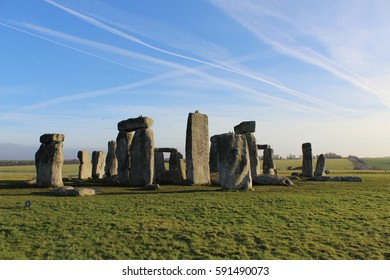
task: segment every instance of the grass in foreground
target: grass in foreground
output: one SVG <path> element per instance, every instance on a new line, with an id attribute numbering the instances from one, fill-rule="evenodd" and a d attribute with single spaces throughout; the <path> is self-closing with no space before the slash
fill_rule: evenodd
<path id="1" fill-rule="evenodd" d="M 17 181 L 0 181 L 0 259 L 382 259 L 390 257 L 390 174 L 376 172 L 362 174 L 364 183 L 312 182 L 297 181 L 294 187 L 256 187 L 256 191 L 244 192 L 221 192 L 215 187 L 196 187 L 164 186 L 158 191 L 142 191 L 136 188 L 103 187 L 100 183 L 92 183 L 101 193 L 93 197 L 53 197 L 47 195 L 48 189 L 36 188 L 21 188 Z M 32 200 L 31 209 L 24 209 L 25 200 Z"/>

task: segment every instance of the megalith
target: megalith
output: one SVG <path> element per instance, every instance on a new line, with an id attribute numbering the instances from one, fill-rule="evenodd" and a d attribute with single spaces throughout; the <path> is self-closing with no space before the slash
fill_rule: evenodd
<path id="1" fill-rule="evenodd" d="M 102 179 L 104 176 L 105 171 L 105 166 L 106 154 L 102 151 L 93 151 L 92 156 L 92 178 L 97 179 Z"/>
<path id="2" fill-rule="evenodd" d="M 270 148 L 265 148 L 263 151 L 263 174 L 266 175 L 275 175 L 275 169 L 276 169 L 274 161 L 274 150 Z"/>
<path id="3" fill-rule="evenodd" d="M 164 155 L 164 153 L 158 150 L 160 149 L 156 148 L 154 150 L 154 182 L 159 182 L 161 178 L 161 177 L 166 171 Z"/>
<path id="4" fill-rule="evenodd" d="M 64 159 L 63 152 L 63 148 L 64 134 L 45 134 L 40 137 L 41 145 L 35 155 L 35 163 L 37 176 L 36 177 L 37 186 L 42 187 L 63 187 L 62 174 L 62 167 Z"/>
<path id="5" fill-rule="evenodd" d="M 152 126 L 154 122 L 152 118 L 147 117 L 139 116 L 141 117 L 134 118 L 130 118 L 126 120 L 124 120 L 118 123 L 118 131 L 123 131 L 132 132 L 137 130 L 140 129 L 150 128 Z"/>
<path id="6" fill-rule="evenodd" d="M 185 163 L 183 157 L 181 153 L 177 151 L 170 154 L 169 163 L 169 175 L 168 177 L 173 184 L 181 184 L 185 183 L 187 179 L 186 174 Z"/>
<path id="7" fill-rule="evenodd" d="M 218 172 L 217 153 L 217 140 L 215 136 L 214 136 L 210 138 L 210 143 L 211 141 L 210 148 L 209 163 L 210 173 L 214 173 Z"/>
<path id="8" fill-rule="evenodd" d="M 86 150 L 81 150 L 80 152 L 79 150 L 77 156 L 80 162 L 79 169 L 78 178 L 81 180 L 86 180 L 92 177 L 92 162 L 91 155 L 90 151 Z"/>
<path id="9" fill-rule="evenodd" d="M 314 176 L 323 176 L 325 168 L 325 164 L 326 158 L 323 154 L 320 154 L 317 160 L 316 164 L 315 173 L 314 171 Z"/>
<path id="10" fill-rule="evenodd" d="M 189 184 L 210 184 L 209 153 L 209 143 L 208 122 L 208 118 L 206 114 L 202 114 L 198 112 L 193 113 L 189 113 L 187 122 L 186 139 L 185 153 L 186 159 L 186 171 L 187 179 Z"/>
<path id="11" fill-rule="evenodd" d="M 105 168 L 105 173 L 106 177 L 109 177 L 117 175 L 118 163 L 118 161 L 116 155 L 116 145 L 117 147 L 116 141 L 112 140 L 108 142 L 108 147 L 106 159 Z"/>
<path id="12" fill-rule="evenodd" d="M 312 153 L 311 143 L 303 143 L 302 146 L 302 150 L 303 154 L 302 159 L 302 176 L 308 177 L 312 177 L 313 175 Z"/>
<path id="13" fill-rule="evenodd" d="M 240 134 L 227 133 L 225 134 L 218 135 L 217 140 L 217 153 L 219 177 L 221 187 L 225 190 L 245 190 L 252 189 L 252 180 L 250 168 L 250 163 L 249 152 L 246 137 Z"/>
<path id="14" fill-rule="evenodd" d="M 256 139 L 253 132 L 248 132 L 244 133 L 244 134 L 247 141 L 248 147 L 249 156 L 250 160 L 251 172 L 252 177 L 255 176 L 257 176 L 259 172 L 259 164 L 260 166 L 259 159 L 257 149 Z"/>
<path id="15" fill-rule="evenodd" d="M 152 129 L 148 128 L 143 128 L 135 131 L 133 140 L 130 149 L 130 184 L 136 186 L 149 185 L 153 183 L 154 175 L 154 135 Z"/>
<path id="16" fill-rule="evenodd" d="M 237 134 L 244 134 L 249 132 L 250 133 L 254 133 L 255 131 L 256 126 L 256 122 L 254 121 L 244 121 L 234 127 L 234 132 Z"/>
<path id="17" fill-rule="evenodd" d="M 116 151 L 116 155 L 118 163 L 117 173 L 117 177 L 120 184 L 125 185 L 129 185 L 130 183 L 129 171 L 130 169 L 130 148 L 133 138 L 133 132 L 120 131 L 116 139 L 117 146 Z"/>

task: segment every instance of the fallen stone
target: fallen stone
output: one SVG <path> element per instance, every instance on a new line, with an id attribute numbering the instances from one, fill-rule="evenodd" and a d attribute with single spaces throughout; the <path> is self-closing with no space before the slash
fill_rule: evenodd
<path id="1" fill-rule="evenodd" d="M 275 175 L 262 175 L 260 176 L 255 176 L 253 179 L 253 183 L 256 185 L 275 185 L 290 186 L 294 185 L 292 181 L 289 178 Z"/>
<path id="2" fill-rule="evenodd" d="M 308 179 L 311 181 L 335 181 L 342 182 L 340 181 L 347 182 L 361 182 L 363 181 L 361 177 L 351 176 L 338 176 L 334 177 L 322 176 L 315 176 Z"/>
<path id="3" fill-rule="evenodd" d="M 45 144 L 49 144 L 53 142 L 64 142 L 64 138 L 65 138 L 64 134 L 44 134 L 40 136 L 40 143 Z"/>
<path id="4" fill-rule="evenodd" d="M 207 115 L 199 113 L 189 113 L 187 122 L 186 137 L 185 156 L 186 154 L 186 176 L 189 184 L 210 184 L 209 157 L 209 140 L 208 123 L 208 119 Z"/>
<path id="5" fill-rule="evenodd" d="M 240 134 L 226 133 L 218 136 L 217 139 L 218 169 L 219 173 L 220 184 L 223 190 L 247 190 L 252 189 L 252 179 L 250 169 L 250 161 L 247 143 L 245 136 Z"/>
<path id="6" fill-rule="evenodd" d="M 125 131 L 130 132 L 135 131 L 139 129 L 144 129 L 152 127 L 153 123 L 154 123 L 153 119 L 150 118 L 145 116 L 145 117 L 130 118 L 126 120 L 124 120 L 118 123 L 118 131 Z"/>
<path id="7" fill-rule="evenodd" d="M 77 196 L 82 196 L 80 197 L 88 196 L 92 196 L 96 194 L 95 190 L 90 188 L 80 188 L 76 190 L 77 194 Z"/>
<path id="8" fill-rule="evenodd" d="M 256 122 L 254 121 L 244 121 L 234 127 L 234 131 L 236 134 L 240 134 L 249 133 L 247 132 L 253 133 L 255 132 Z"/>
<path id="9" fill-rule="evenodd" d="M 73 188 L 74 187 L 68 186 L 64 186 L 62 187 L 56 188 L 51 191 L 51 194 L 55 196 L 76 196 L 78 195 L 78 191 Z"/>

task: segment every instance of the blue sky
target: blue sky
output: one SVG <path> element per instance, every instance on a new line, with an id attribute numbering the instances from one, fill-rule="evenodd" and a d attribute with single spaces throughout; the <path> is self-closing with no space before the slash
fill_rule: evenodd
<path id="1" fill-rule="evenodd" d="M 0 118 L 1 142 L 39 146 L 39 136 L 44 133 L 64 133 L 66 137 L 64 145 L 66 149 L 105 149 L 109 140 L 117 138 L 116 124 L 123 119 L 144 115 L 154 118 L 155 146 L 160 147 L 176 147 L 184 151 L 186 123 L 188 113 L 197 110 L 208 115 L 210 135 L 232 131 L 234 126 L 244 120 L 255 120 L 257 124 L 256 137 L 259 144 L 271 144 L 277 155 L 301 154 L 301 143 L 311 142 L 314 154 L 333 152 L 346 156 L 350 154 L 361 156 L 390 156 L 390 32 L 390 1 L 343 0 L 323 1 L 215 0 L 77 1 L 54 0 L 40 1 L 2 0 L 0 4 Z"/>

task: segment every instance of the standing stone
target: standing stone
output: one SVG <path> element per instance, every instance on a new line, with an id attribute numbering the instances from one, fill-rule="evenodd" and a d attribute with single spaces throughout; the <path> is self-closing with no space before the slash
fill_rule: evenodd
<path id="1" fill-rule="evenodd" d="M 270 148 L 267 148 L 263 150 L 263 174 L 266 175 L 274 175 L 275 172 L 274 171 L 276 168 L 274 162 L 274 150 Z"/>
<path id="2" fill-rule="evenodd" d="M 306 143 L 302 144 L 302 150 L 303 154 L 302 161 L 302 176 L 308 177 L 312 177 L 313 175 L 312 155 L 312 152 L 311 143 Z"/>
<path id="3" fill-rule="evenodd" d="M 78 151 L 78 152 L 77 156 L 80 162 L 79 168 L 79 172 L 78 177 L 80 180 L 84 180 L 88 179 L 92 177 L 92 170 L 91 153 L 87 150 L 81 150 L 83 151 Z"/>
<path id="4" fill-rule="evenodd" d="M 149 185 L 153 183 L 154 175 L 154 135 L 152 130 L 148 128 L 137 130 L 134 135 L 130 150 L 130 184 L 136 186 L 140 186 Z"/>
<path id="5" fill-rule="evenodd" d="M 129 171 L 130 169 L 130 148 L 133 138 L 133 132 L 120 131 L 116 139 L 117 145 L 116 153 L 118 164 L 117 174 L 119 183 L 123 185 L 129 185 L 130 183 Z"/>
<path id="6" fill-rule="evenodd" d="M 196 112 L 197 113 L 189 113 L 187 122 L 186 139 L 186 145 L 185 149 L 186 157 L 186 167 L 187 177 L 188 183 L 193 184 L 210 184 L 209 153 L 209 146 L 208 119 L 207 115 Z"/>
<path id="7" fill-rule="evenodd" d="M 164 153 L 159 151 L 159 149 L 155 148 L 154 151 L 154 165 L 155 163 L 154 170 L 154 180 L 155 182 L 159 182 L 161 178 L 161 177 L 166 171 L 165 163 L 164 158 Z"/>
<path id="8" fill-rule="evenodd" d="M 249 153 L 251 170 L 251 174 L 252 178 L 255 176 L 257 176 L 259 172 L 259 156 L 258 158 L 256 139 L 253 133 L 249 132 L 247 132 L 243 135 L 245 135 L 247 142 Z"/>
<path id="9" fill-rule="evenodd" d="M 217 138 L 214 136 L 210 138 L 211 144 L 210 143 L 210 148 L 209 163 L 210 173 L 214 173 L 218 172 L 217 152 Z"/>
<path id="10" fill-rule="evenodd" d="M 326 157 L 322 154 L 320 154 L 317 160 L 314 176 L 323 176 L 324 171 L 325 167 L 325 165 Z"/>
<path id="11" fill-rule="evenodd" d="M 169 163 L 169 173 L 170 181 L 174 184 L 183 184 L 186 180 L 187 179 L 186 174 L 185 163 L 183 157 L 183 155 L 179 152 L 175 152 L 170 154 Z"/>
<path id="12" fill-rule="evenodd" d="M 35 163 L 37 175 L 36 181 L 38 187 L 63 187 L 62 174 L 62 167 L 64 159 L 63 152 L 63 148 L 64 134 L 43 134 L 40 138 L 41 145 L 35 155 Z"/>
<path id="13" fill-rule="evenodd" d="M 106 159 L 105 169 L 105 173 L 106 177 L 109 177 L 117 175 L 118 163 L 116 155 L 116 145 L 117 147 L 116 141 L 112 140 L 108 142 L 108 149 Z"/>
<path id="14" fill-rule="evenodd" d="M 252 189 L 252 179 L 250 169 L 250 163 L 249 152 L 246 139 L 244 135 L 229 133 L 222 134 L 217 137 L 217 147 L 218 167 L 221 187 L 225 190 L 245 190 Z"/>
<path id="15" fill-rule="evenodd" d="M 94 151 L 92 154 L 92 177 L 95 179 L 102 179 L 104 175 L 105 166 L 106 154 L 102 151 Z"/>

